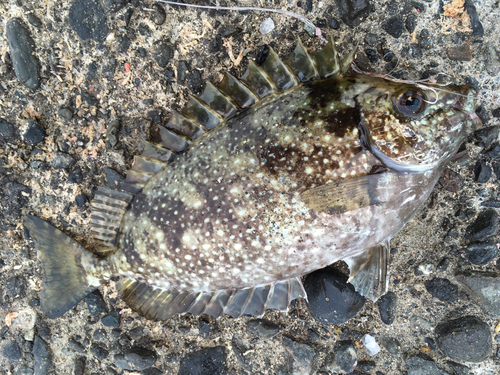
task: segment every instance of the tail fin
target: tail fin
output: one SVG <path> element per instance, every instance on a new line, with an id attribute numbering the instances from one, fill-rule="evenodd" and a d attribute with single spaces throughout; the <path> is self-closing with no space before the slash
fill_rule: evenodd
<path id="1" fill-rule="evenodd" d="M 50 318 L 58 318 L 74 306 L 100 285 L 100 280 L 87 276 L 87 270 L 97 263 L 97 258 L 76 241 L 45 221 L 31 215 L 27 215 L 24 225 L 28 230 L 34 241 L 45 272 L 45 279 L 43 285 L 43 289 L 40 294 L 42 312 Z"/>

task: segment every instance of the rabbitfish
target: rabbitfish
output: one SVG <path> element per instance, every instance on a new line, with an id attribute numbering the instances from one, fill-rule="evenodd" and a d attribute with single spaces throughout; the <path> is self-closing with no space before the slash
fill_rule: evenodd
<path id="1" fill-rule="evenodd" d="M 340 260 L 345 260 L 351 269 L 350 280 L 361 293 L 375 300 L 386 291 L 389 241 L 408 221 L 427 198 L 444 169 L 463 141 L 481 123 L 474 113 L 476 91 L 468 86 L 416 84 L 361 74 L 347 73 L 354 54 L 339 58 L 332 40 L 322 50 L 310 55 L 300 41 L 287 61 L 283 62 L 271 48 L 263 64 L 258 65 L 251 61 L 240 81 L 227 73 L 217 88 L 209 83 L 200 98 L 191 97 L 181 113 L 172 111 L 171 119 L 146 144 L 120 189 L 99 188 L 92 202 L 91 230 L 97 247 L 90 252 L 59 230 L 39 218 L 28 216 L 25 223 L 34 239 L 47 276 L 41 294 L 41 310 L 50 317 L 59 317 L 111 276 L 121 276 L 118 287 L 123 299 L 134 309 L 150 319 L 166 319 L 178 313 L 242 316 L 263 314 L 266 309 L 286 310 L 293 299 L 306 296 L 299 277 Z"/>

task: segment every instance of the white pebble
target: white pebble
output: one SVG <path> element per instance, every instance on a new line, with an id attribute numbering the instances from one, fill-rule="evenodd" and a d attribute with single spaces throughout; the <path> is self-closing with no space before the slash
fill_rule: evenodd
<path id="1" fill-rule="evenodd" d="M 381 351 L 380 347 L 375 340 L 373 336 L 366 334 L 365 335 L 362 339 L 362 342 L 365 347 L 367 355 L 372 356 L 377 354 Z"/>
<path id="2" fill-rule="evenodd" d="M 263 21 L 260 26 L 260 31 L 262 34 L 266 34 L 270 32 L 274 29 L 275 25 L 273 20 L 269 17 Z"/>

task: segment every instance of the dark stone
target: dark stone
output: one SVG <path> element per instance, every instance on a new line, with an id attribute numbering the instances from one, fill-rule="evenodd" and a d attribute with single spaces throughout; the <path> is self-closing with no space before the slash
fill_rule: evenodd
<path id="1" fill-rule="evenodd" d="M 356 292 L 353 285 L 347 282 L 348 277 L 336 270 L 327 268 L 310 273 L 306 279 L 304 285 L 308 297 L 310 310 L 313 316 L 319 321 L 326 324 L 341 324 L 354 316 L 363 306 L 366 300 L 363 296 Z"/>
<path id="2" fill-rule="evenodd" d="M 36 120 L 28 120 L 27 123 L 26 131 L 22 134 L 23 139 L 27 144 L 31 146 L 43 142 L 45 137 L 45 133 L 42 127 L 40 127 L 40 126 Z"/>
<path id="3" fill-rule="evenodd" d="M 387 49 L 384 49 L 383 52 L 383 60 L 387 62 L 391 62 L 395 56 L 395 54 L 391 51 Z"/>
<path id="4" fill-rule="evenodd" d="M 397 303 L 397 298 L 394 292 L 390 291 L 381 297 L 377 302 L 380 314 L 381 319 L 385 324 L 389 325 L 393 323 L 396 315 Z"/>
<path id="5" fill-rule="evenodd" d="M 58 111 L 59 116 L 67 120 L 71 120 L 73 116 L 73 111 L 69 108 L 65 107 L 61 107 Z"/>
<path id="6" fill-rule="evenodd" d="M 415 43 L 411 43 L 413 44 L 410 44 L 408 51 L 409 56 L 413 58 L 421 58 L 423 55 L 423 53 L 419 45 Z"/>
<path id="7" fill-rule="evenodd" d="M 14 373 L 14 375 L 33 375 L 34 373 L 33 369 L 30 368 L 24 365 L 23 365 L 17 369 Z"/>
<path id="8" fill-rule="evenodd" d="M 3 351 L 3 356 L 7 359 L 12 362 L 18 362 L 23 357 L 22 352 L 20 347 L 18 343 L 14 340 L 12 340 L 4 346 Z"/>
<path id="9" fill-rule="evenodd" d="M 93 316 L 100 314 L 107 311 L 107 307 L 105 302 L 103 299 L 102 295 L 99 290 L 96 290 L 85 297 L 85 301 L 87 304 L 90 314 Z"/>
<path id="10" fill-rule="evenodd" d="M 391 355 L 396 356 L 401 352 L 401 344 L 398 339 L 392 337 L 386 336 L 381 336 L 380 338 L 380 342 L 382 345 Z"/>
<path id="11" fill-rule="evenodd" d="M 304 5 L 305 9 L 305 12 L 306 14 L 311 12 L 312 10 L 312 0 L 306 0 Z"/>
<path id="12" fill-rule="evenodd" d="M 377 53 L 374 49 L 370 49 L 368 48 L 364 50 L 371 64 L 376 64 L 378 61 L 378 57 Z"/>
<path id="13" fill-rule="evenodd" d="M 498 255 L 498 251 L 496 243 L 478 243 L 470 245 L 466 250 L 466 253 L 469 260 L 473 263 L 477 265 L 484 265 L 494 259 Z"/>
<path id="14" fill-rule="evenodd" d="M 364 39 L 365 43 L 368 45 L 373 47 L 377 45 L 378 41 L 378 36 L 375 34 L 371 33 L 367 33 Z"/>
<path id="15" fill-rule="evenodd" d="M 500 133 L 500 126 L 492 126 L 488 127 L 482 128 L 474 132 L 474 137 L 477 141 L 479 146 L 485 148 L 490 148 L 493 142 L 497 140 Z M 494 118 L 494 113 L 495 111 L 491 111 Z"/>
<path id="16" fill-rule="evenodd" d="M 131 370 L 140 371 L 149 368 L 154 365 L 158 358 L 156 353 L 150 350 L 144 348 L 138 347 L 133 347 L 127 351 L 123 354 L 119 354 L 114 357 L 114 361 L 115 365 L 125 370 Z"/>
<path id="17" fill-rule="evenodd" d="M 109 354 L 108 350 L 107 350 L 98 344 L 97 343 L 93 343 L 90 349 L 90 353 L 92 354 L 101 361 L 105 359 Z"/>
<path id="18" fill-rule="evenodd" d="M 450 191 L 451 192 L 455 192 L 459 191 L 462 187 L 463 183 L 463 178 L 458 173 L 448 169 L 446 169 L 442 175 L 439 180 L 440 185 L 446 190 Z"/>
<path id="19" fill-rule="evenodd" d="M 84 375 L 85 371 L 86 363 L 86 358 L 84 357 L 76 357 L 74 360 L 74 367 L 73 374 L 76 375 Z"/>
<path id="20" fill-rule="evenodd" d="M 110 327 L 114 327 L 116 328 L 120 326 L 120 315 L 119 311 L 112 311 L 107 315 L 102 318 L 101 321 L 104 326 Z"/>
<path id="21" fill-rule="evenodd" d="M 338 20 L 334 18 L 331 18 L 329 25 L 331 29 L 338 30 L 340 28 L 340 24 Z"/>
<path id="22" fill-rule="evenodd" d="M 488 359 L 492 352 L 492 342 L 491 331 L 489 327 L 486 323 L 474 316 L 467 316 L 456 319 L 447 321 L 437 325 L 435 330 L 437 346 L 449 357 L 455 360 L 473 362 L 479 362 Z"/>
<path id="23" fill-rule="evenodd" d="M 494 209 L 488 209 L 481 212 L 473 223 L 472 223 L 466 228 L 465 239 L 472 242 L 485 240 L 487 238 L 493 236 L 497 234 L 499 229 L 498 226 L 498 215 Z"/>
<path id="24" fill-rule="evenodd" d="M 25 279 L 20 276 L 13 276 L 8 278 L 4 285 L 5 293 L 13 299 L 23 299 L 26 295 L 26 283 Z"/>
<path id="25" fill-rule="evenodd" d="M 436 364 L 432 360 L 428 359 L 424 359 L 417 356 L 415 356 L 410 358 L 407 362 L 408 371 L 408 375 L 449 375 L 444 371 L 439 369 Z"/>
<path id="26" fill-rule="evenodd" d="M 217 375 L 222 375 L 228 372 L 226 359 L 227 355 L 223 346 L 219 346 L 217 347 L 213 347 L 207 348 L 188 354 L 183 358 L 181 360 L 178 375 L 202 375 L 206 374 Z"/>
<path id="27" fill-rule="evenodd" d="M 51 354 L 49 346 L 46 342 L 37 335 L 35 335 L 33 348 L 34 362 L 34 375 L 43 375 L 47 374 L 47 373 L 52 361 L 51 358 Z"/>
<path id="28" fill-rule="evenodd" d="M 186 60 L 181 60 L 178 62 L 177 69 L 177 81 L 182 84 L 185 82 L 186 78 L 187 75 L 190 69 L 189 65 Z"/>
<path id="29" fill-rule="evenodd" d="M 35 53 L 35 45 L 32 38 L 24 24 L 20 18 L 12 18 L 7 22 L 6 29 L 6 34 L 10 50 L 10 55 L 16 76 L 23 85 L 31 89 L 37 89 L 40 83 L 40 65 Z"/>
<path id="30" fill-rule="evenodd" d="M 37 28 L 41 28 L 43 25 L 42 21 L 37 16 L 32 13 L 28 13 L 27 16 L 28 22 L 33 26 Z"/>
<path id="31" fill-rule="evenodd" d="M 157 25 L 161 25 L 165 22 L 166 18 L 166 12 L 164 8 L 164 7 L 157 3 L 156 3 L 152 5 L 151 20 Z"/>
<path id="32" fill-rule="evenodd" d="M 486 200 L 488 201 L 481 202 L 480 206 L 484 207 L 495 208 L 500 208 L 500 200 Z M 500 169 L 500 165 L 499 163 L 499 167 Z"/>
<path id="33" fill-rule="evenodd" d="M 312 369 L 312 364 L 314 357 L 315 352 L 313 348 L 308 345 L 298 343 L 285 336 L 283 339 L 283 345 L 285 349 L 293 360 L 293 369 L 295 373 L 306 374 L 311 373 Z"/>
<path id="34" fill-rule="evenodd" d="M 433 297 L 437 298 L 441 301 L 446 302 L 455 302 L 458 298 L 458 287 L 450 282 L 448 279 L 440 278 L 435 278 L 430 280 L 426 280 L 424 284 L 426 289 Z"/>
<path id="35" fill-rule="evenodd" d="M 493 159 L 494 160 L 499 160 L 500 158 L 500 144 L 496 143 L 495 143 L 491 145 L 491 147 L 483 154 L 489 158 Z"/>
<path id="36" fill-rule="evenodd" d="M 434 339 L 433 339 L 429 337 L 425 337 L 424 341 L 427 343 L 431 350 L 436 351 L 437 348 L 435 343 Z"/>
<path id="37" fill-rule="evenodd" d="M 451 367 L 455 374 L 456 375 L 472 375 L 472 374 L 467 366 L 451 361 L 446 361 L 447 365 Z"/>
<path id="38" fill-rule="evenodd" d="M 124 177 L 113 169 L 109 168 L 104 168 L 103 170 L 103 174 L 106 180 L 106 185 L 110 187 L 115 188 L 119 187 L 121 182 L 122 182 L 126 179 Z"/>
<path id="39" fill-rule="evenodd" d="M 440 261 L 436 267 L 436 273 L 440 273 L 445 272 L 450 262 L 450 258 L 446 258 L 446 257 Z"/>
<path id="40" fill-rule="evenodd" d="M 413 14 L 409 14 L 411 15 L 408 15 L 405 21 L 405 27 L 409 33 L 413 33 L 415 30 L 417 23 L 417 17 Z"/>
<path id="41" fill-rule="evenodd" d="M 336 5 L 338 10 L 338 13 L 345 24 L 352 28 L 356 27 L 366 19 L 370 12 L 371 6 L 369 0 L 335 0 Z"/>
<path id="42" fill-rule="evenodd" d="M 105 13 L 98 0 L 74 0 L 69 10 L 69 23 L 72 28 L 82 40 L 92 39 L 95 41 L 101 41 L 105 39 L 109 31 L 106 21 Z"/>
<path id="43" fill-rule="evenodd" d="M 68 182 L 79 184 L 80 183 L 83 181 L 83 173 L 81 169 L 79 168 L 77 168 L 68 175 Z"/>
<path id="44" fill-rule="evenodd" d="M 106 141 L 107 146 L 111 148 L 115 146 L 118 142 L 118 133 L 120 129 L 120 121 L 115 119 L 107 126 L 106 133 L 107 143 Z"/>
<path id="45" fill-rule="evenodd" d="M 368 372 L 373 370 L 376 368 L 376 364 L 375 361 L 367 360 L 362 360 L 357 363 L 357 368 L 361 369 L 360 370 Z"/>
<path id="46" fill-rule="evenodd" d="M 142 371 L 141 370 L 141 375 L 162 375 L 166 374 L 162 371 L 158 369 L 154 368 L 148 368 L 150 369 L 146 369 Z"/>
<path id="47" fill-rule="evenodd" d="M 485 183 L 490 179 L 492 172 L 492 170 L 487 164 L 484 160 L 478 160 L 474 168 L 475 181 L 476 181 L 480 183 Z"/>
<path id="48" fill-rule="evenodd" d="M 392 16 L 392 17 L 387 20 L 387 21 L 383 23 L 382 28 L 389 34 L 395 38 L 399 38 L 402 35 L 404 26 L 403 20 L 398 16 Z"/>
<path id="49" fill-rule="evenodd" d="M 479 19 L 479 15 L 478 14 L 475 6 L 473 0 L 465 0 L 464 7 L 466 10 L 470 18 L 471 23 L 472 33 L 474 36 L 481 37 L 484 35 L 484 30 L 482 25 Z"/>
<path id="50" fill-rule="evenodd" d="M 158 43 L 154 55 L 155 60 L 160 67 L 165 68 L 173 57 L 174 57 L 174 50 L 171 44 L 165 41 L 161 41 L 163 42 Z"/>
<path id="51" fill-rule="evenodd" d="M 125 7 L 130 1 L 131 0 L 103 0 L 104 9 L 109 13 L 115 13 L 119 11 Z"/>
<path id="52" fill-rule="evenodd" d="M 76 353 L 83 354 L 85 353 L 85 348 L 81 343 L 77 341 L 73 338 L 69 338 L 68 341 L 68 345 L 70 349 Z"/>
<path id="53" fill-rule="evenodd" d="M 124 54 L 127 53 L 130 48 L 131 45 L 131 41 L 129 37 L 125 35 L 119 35 L 117 38 L 116 46 L 116 50 L 120 53 Z"/>
<path id="54" fill-rule="evenodd" d="M 75 160 L 74 159 L 71 155 L 61 152 L 56 152 L 56 154 L 53 160 L 52 161 L 51 166 L 56 169 L 64 169 L 69 168 L 75 164 Z"/>
<path id="55" fill-rule="evenodd" d="M 331 373 L 351 373 L 356 366 L 358 358 L 356 350 L 351 341 L 340 341 L 335 344 L 333 351 L 328 354 L 325 359 L 322 367 L 327 371 Z"/>
<path id="56" fill-rule="evenodd" d="M 266 319 L 256 319 L 250 320 L 247 324 L 247 330 L 252 334 L 257 335 L 263 338 L 270 338 L 276 336 L 280 332 L 281 328 L 279 325 L 273 322 Z"/>
<path id="57" fill-rule="evenodd" d="M 199 71 L 195 69 L 194 70 L 190 72 L 187 76 L 187 85 L 191 92 L 195 94 L 199 94 L 201 92 L 203 83 L 200 71 Z"/>
<path id="58" fill-rule="evenodd" d="M 81 90 L 80 94 L 83 101 L 89 105 L 90 106 L 97 106 L 99 103 L 99 99 L 98 99 L 92 95 L 87 92 L 83 90 Z"/>
<path id="59" fill-rule="evenodd" d="M 131 20 L 134 12 L 134 8 L 132 7 L 128 9 L 127 10 L 124 15 L 124 20 L 126 27 L 129 27 L 130 25 Z"/>
<path id="60" fill-rule="evenodd" d="M 498 108 L 497 108 L 491 111 L 493 117 L 496 118 L 500 118 L 500 107 Z M 497 126 L 496 128 L 498 128 Z"/>
<path id="61" fill-rule="evenodd" d="M 15 126 L 11 124 L 4 120 L 4 119 L 0 118 L 0 140 L 2 139 L 9 140 L 13 140 L 19 137 L 18 132 Z"/>
<path id="62" fill-rule="evenodd" d="M 78 208 L 83 209 L 84 209 L 87 207 L 88 199 L 84 194 L 80 194 L 75 197 L 75 202 Z"/>
<path id="63" fill-rule="evenodd" d="M 458 274 L 456 277 L 459 282 L 465 287 L 470 298 L 476 302 L 486 314 L 493 318 L 500 318 L 500 297 L 498 293 L 500 289 L 500 276 L 498 273 L 490 272 L 467 271 Z"/>
<path id="64" fill-rule="evenodd" d="M 469 45 L 465 44 L 466 45 L 456 46 L 450 47 L 446 49 L 449 59 L 457 61 L 471 61 L 472 59 L 472 53 L 471 49 Z"/>

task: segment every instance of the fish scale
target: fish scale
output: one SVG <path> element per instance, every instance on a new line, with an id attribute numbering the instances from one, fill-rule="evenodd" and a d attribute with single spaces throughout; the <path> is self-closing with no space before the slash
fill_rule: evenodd
<path id="1" fill-rule="evenodd" d="M 411 218 L 429 195 L 447 163 L 465 138 L 480 123 L 474 112 L 475 90 L 467 86 L 422 86 L 365 75 L 346 73 L 355 53 L 340 58 L 331 39 L 321 51 L 309 55 L 301 40 L 285 64 L 271 48 L 259 66 L 252 61 L 240 80 L 227 73 L 217 88 L 209 82 L 199 98 L 189 97 L 186 106 L 179 112 L 173 111 L 168 123 L 160 127 L 135 160 L 120 190 L 103 187 L 98 189 L 92 202 L 91 229 L 96 245 L 95 255 L 41 219 L 28 215 L 25 223 L 34 239 L 47 275 L 41 295 L 41 310 L 50 317 L 60 316 L 91 291 L 113 276 L 122 276 L 117 285 L 123 300 L 142 315 L 152 319 L 165 319 L 180 313 L 241 316 L 248 315 L 260 316 L 268 309 L 286 310 L 293 299 L 307 297 L 300 276 L 344 259 L 352 272 L 350 279 L 360 293 L 375 300 L 387 291 L 389 241 Z"/>

